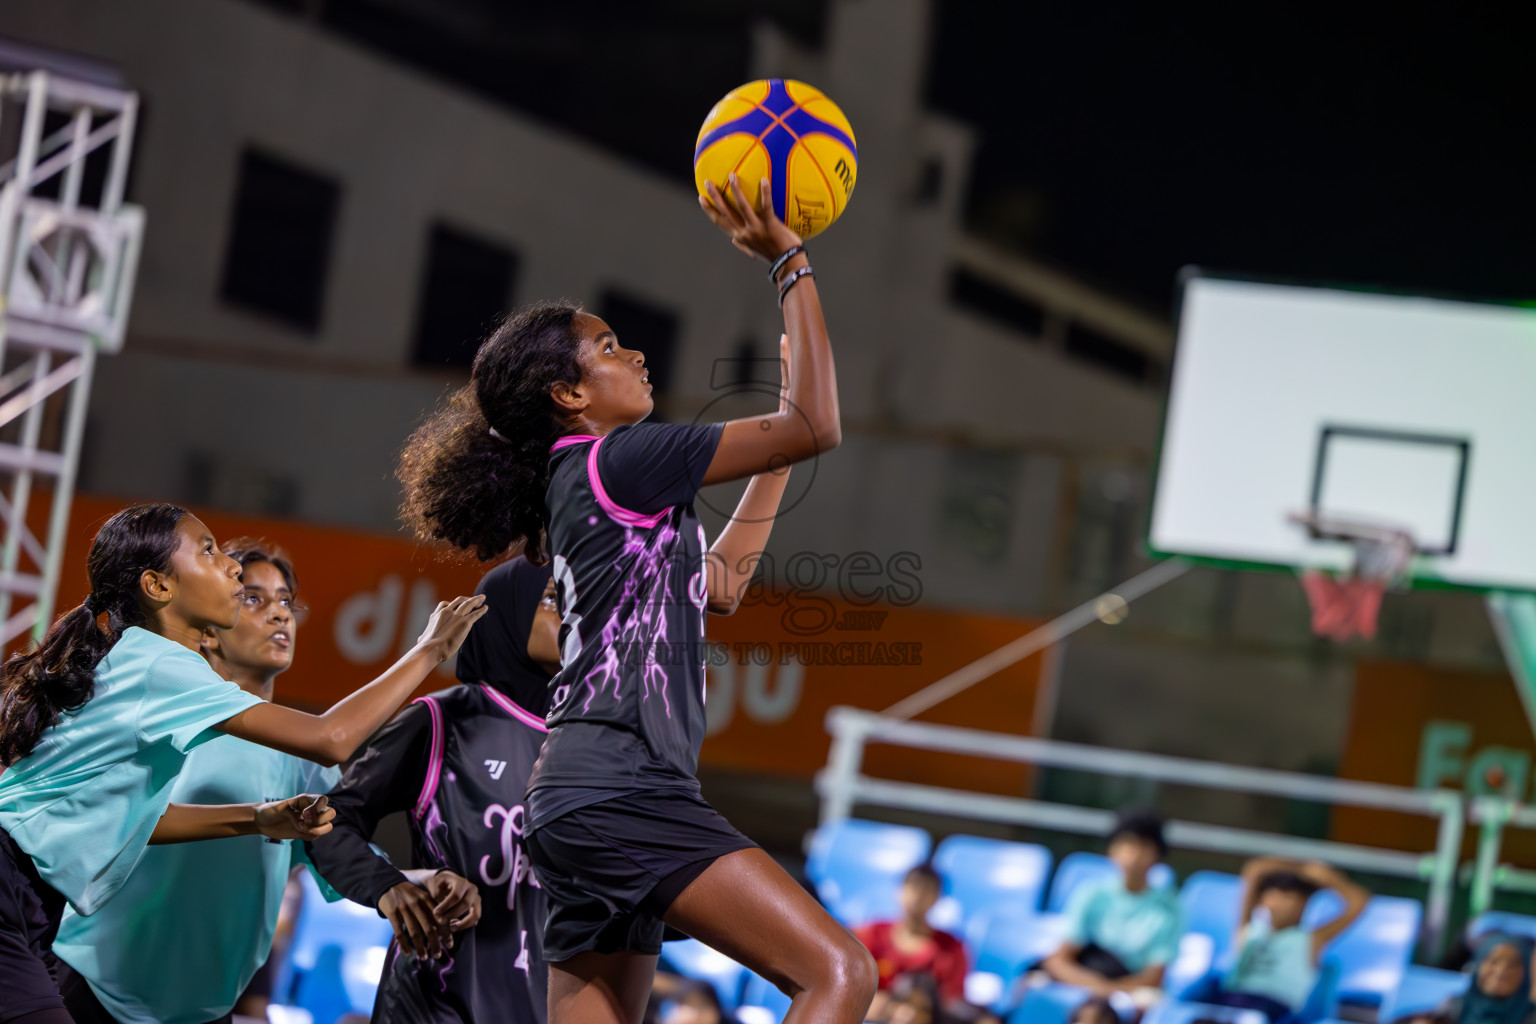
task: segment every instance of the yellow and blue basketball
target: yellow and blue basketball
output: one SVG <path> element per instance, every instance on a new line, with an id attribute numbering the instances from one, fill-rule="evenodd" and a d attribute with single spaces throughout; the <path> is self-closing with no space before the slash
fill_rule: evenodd
<path id="1" fill-rule="evenodd" d="M 820 233 L 844 212 L 857 177 L 857 150 L 852 128 L 840 109 L 816 88 L 795 80 L 769 79 L 752 82 L 733 90 L 712 108 L 699 131 L 694 157 L 695 182 L 700 195 L 706 195 L 705 184 L 710 180 L 728 197 L 728 176 L 734 172 L 749 201 L 756 202 L 759 180 L 768 178 L 776 214 L 803 239 Z"/>

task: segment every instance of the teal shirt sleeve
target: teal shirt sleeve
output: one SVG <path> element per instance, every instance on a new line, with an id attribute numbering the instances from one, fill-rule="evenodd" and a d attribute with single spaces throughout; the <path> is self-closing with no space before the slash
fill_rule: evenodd
<path id="1" fill-rule="evenodd" d="M 138 709 L 136 724 L 141 744 L 147 746 L 165 742 L 184 754 L 218 734 L 214 726 L 261 702 L 260 698 L 219 677 L 203 658 L 180 646 L 156 658 L 147 675 Z"/>
<path id="2" fill-rule="evenodd" d="M 1162 905 L 1166 915 L 1166 920 L 1156 933 L 1145 954 L 1145 960 L 1148 967 L 1166 966 L 1177 958 L 1184 929 L 1182 908 L 1175 899 L 1171 898 Z"/>
<path id="3" fill-rule="evenodd" d="M 1093 942 L 1094 910 L 1100 888 L 1096 885 L 1084 885 L 1077 888 L 1069 899 L 1065 912 L 1067 923 L 1065 942 L 1077 946 L 1085 946 Z"/>

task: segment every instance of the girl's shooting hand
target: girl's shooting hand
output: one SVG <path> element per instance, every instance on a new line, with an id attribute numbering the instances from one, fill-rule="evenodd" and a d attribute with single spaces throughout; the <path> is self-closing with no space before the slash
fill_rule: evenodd
<path id="1" fill-rule="evenodd" d="M 713 223 L 729 236 L 734 246 L 749 256 L 761 256 L 770 263 L 787 250 L 801 243 L 800 237 L 779 220 L 773 209 L 769 180 L 765 178 L 759 182 L 758 200 L 755 205 L 748 200 L 736 175 L 731 174 L 728 185 L 729 196 L 723 195 L 713 182 L 706 182 L 706 195 L 699 198 L 700 206 Z"/>

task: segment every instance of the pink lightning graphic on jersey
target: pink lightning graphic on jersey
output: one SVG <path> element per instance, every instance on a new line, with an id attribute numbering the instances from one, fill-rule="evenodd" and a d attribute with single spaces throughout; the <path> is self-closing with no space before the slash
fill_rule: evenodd
<path id="1" fill-rule="evenodd" d="M 665 610 L 672 597 L 667 571 L 667 556 L 671 554 L 678 532 L 672 523 L 660 523 L 653 534 L 625 526 L 625 543 L 614 568 L 624 575 L 623 592 L 600 633 L 601 658 L 584 679 L 588 689 L 582 712 L 590 711 L 593 701 L 611 687 L 613 700 L 621 699 L 621 649 L 630 657 L 639 659 L 641 666 L 641 698 L 646 699 L 659 692 L 669 719 L 672 714 L 666 688 L 668 677 L 657 650 L 668 638 Z"/>

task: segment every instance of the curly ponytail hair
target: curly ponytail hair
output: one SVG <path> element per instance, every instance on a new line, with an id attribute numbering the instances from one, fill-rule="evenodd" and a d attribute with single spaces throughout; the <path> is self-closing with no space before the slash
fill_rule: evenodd
<path id="1" fill-rule="evenodd" d="M 396 473 L 405 488 L 401 517 L 422 539 L 444 541 L 487 562 L 511 550 L 525 555 L 536 565 L 547 561 L 544 535 L 548 514 L 545 504 L 550 447 L 563 431 L 550 391 L 557 383 L 578 384 L 584 375 L 577 354 L 580 339 L 573 327 L 580 309 L 569 303 L 540 303 L 522 310 L 505 320 L 477 350 L 470 383 L 452 395 L 445 407 L 414 432 L 401 453 Z"/>
<path id="2" fill-rule="evenodd" d="M 111 516 L 96 534 L 86 565 L 92 590 L 83 603 L 56 620 L 36 649 L 10 657 L 0 669 L 0 766 L 9 767 L 29 754 L 62 713 L 79 709 L 93 696 L 96 667 L 128 626 L 149 624 L 140 596 L 140 579 L 144 571 L 168 572 L 179 541 L 176 528 L 188 513 L 176 505 L 158 503 L 132 506 Z M 108 619 L 103 630 L 98 619 L 104 613 Z"/>

